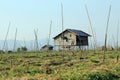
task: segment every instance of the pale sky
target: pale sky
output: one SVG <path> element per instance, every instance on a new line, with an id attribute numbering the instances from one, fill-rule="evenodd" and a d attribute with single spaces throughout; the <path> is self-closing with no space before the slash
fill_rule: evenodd
<path id="1" fill-rule="evenodd" d="M 116 39 L 117 24 L 120 16 L 120 0 L 0 0 L 0 40 L 4 40 L 7 30 L 9 22 L 11 22 L 10 31 L 8 35 L 8 39 L 14 39 L 15 31 L 17 27 L 18 31 L 17 40 L 22 40 L 24 39 L 29 40 L 33 40 L 34 38 L 34 29 L 38 29 L 39 33 L 38 34 L 38 39 L 44 39 L 48 37 L 48 33 L 50 25 L 50 21 L 51 19 L 53 23 L 52 26 L 52 30 L 51 39 L 62 31 L 61 25 L 62 27 L 61 20 L 61 3 L 63 4 L 64 24 L 64 29 L 68 28 L 82 30 L 92 35 L 91 30 L 90 32 L 90 27 L 87 15 L 84 6 L 87 5 L 89 13 L 93 27 L 96 33 L 98 45 L 99 43 L 103 43 L 106 26 L 107 17 L 109 8 L 109 4 L 110 5 L 112 6 L 110 20 L 108 34 L 109 32 L 108 39 L 109 37 L 108 41 L 109 43 L 113 43 L 113 40 L 117 40 Z"/>

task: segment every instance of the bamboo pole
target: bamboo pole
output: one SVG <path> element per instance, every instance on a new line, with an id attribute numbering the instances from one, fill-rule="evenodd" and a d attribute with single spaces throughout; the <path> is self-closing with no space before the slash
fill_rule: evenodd
<path id="1" fill-rule="evenodd" d="M 10 21 L 8 27 L 7 31 L 4 42 L 3 47 L 2 51 L 3 49 L 4 51 L 6 44 L 6 42 L 8 35 L 11 24 L 11 23 Z M 5 49 L 5 51 L 6 51 L 6 50 Z"/>
<path id="2" fill-rule="evenodd" d="M 39 51 L 39 47 L 38 38 L 38 28 L 36 31 L 36 43 L 37 51 Z"/>
<path id="3" fill-rule="evenodd" d="M 35 45 L 35 50 L 37 53 L 37 47 L 36 42 L 37 44 L 36 39 L 36 30 L 34 28 L 34 32 L 35 40 L 34 47 Z"/>
<path id="4" fill-rule="evenodd" d="M 38 28 L 37 30 L 34 30 L 35 40 L 36 51 L 39 51 L 38 40 L 38 35 L 37 37 L 38 32 Z"/>
<path id="5" fill-rule="evenodd" d="M 119 21 L 118 19 L 117 31 L 117 56 L 116 61 L 118 64 L 119 60 L 119 55 L 118 50 L 119 52 L 118 43 L 119 31 Z"/>
<path id="6" fill-rule="evenodd" d="M 94 44 L 94 52 L 95 54 L 96 42 L 96 41 L 94 33 L 92 24 L 89 13 L 87 7 L 87 5 L 85 5 L 85 8 L 89 22 L 91 31 L 93 36 Z"/>
<path id="7" fill-rule="evenodd" d="M 61 2 L 61 11 L 62 23 L 62 33 L 63 31 L 64 29 L 64 24 L 63 11 L 63 4 Z M 62 40 L 63 45 L 62 43 L 63 47 L 62 45 L 63 49 L 64 52 L 64 33 L 63 33 L 62 34 L 63 42 Z"/>
<path id="8" fill-rule="evenodd" d="M 51 35 L 51 31 L 52 25 L 52 20 L 50 21 L 50 25 L 49 32 L 48 43 L 47 44 L 49 49 L 49 44 Z"/>
<path id="9" fill-rule="evenodd" d="M 14 52 L 16 47 L 16 43 L 17 31 L 17 27 L 16 29 L 14 42 L 13 50 Z"/>
<path id="10" fill-rule="evenodd" d="M 24 39 L 24 46 L 27 47 L 27 46 L 25 38 Z"/>
<path id="11" fill-rule="evenodd" d="M 113 42 L 113 46 L 116 47 L 116 45 L 117 47 L 116 42 L 113 34 L 112 36 Z M 116 51 L 117 51 L 117 50 L 116 49 Z"/>
<path id="12" fill-rule="evenodd" d="M 106 48 L 107 40 L 107 36 L 109 24 L 110 15 L 111 9 L 111 4 L 109 8 L 109 9 L 107 22 L 105 35 L 104 47 L 103 58 L 103 63 L 105 63 L 106 53 Z"/>
<path id="13" fill-rule="evenodd" d="M 61 12 L 62 24 L 62 41 L 63 45 L 62 43 L 63 50 L 62 48 L 63 61 L 64 61 L 64 34 L 63 29 L 64 31 L 64 23 L 63 10 L 63 4 L 61 2 Z"/>

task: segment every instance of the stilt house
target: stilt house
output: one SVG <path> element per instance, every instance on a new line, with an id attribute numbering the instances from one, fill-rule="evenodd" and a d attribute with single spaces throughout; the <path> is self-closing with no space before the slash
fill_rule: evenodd
<path id="1" fill-rule="evenodd" d="M 62 49 L 71 49 L 72 47 L 79 46 L 79 47 L 84 46 L 88 46 L 88 37 L 92 35 L 88 35 L 90 34 L 84 32 L 80 30 L 70 29 L 66 29 L 66 30 L 62 32 L 56 36 L 54 38 L 54 45 L 60 47 Z"/>

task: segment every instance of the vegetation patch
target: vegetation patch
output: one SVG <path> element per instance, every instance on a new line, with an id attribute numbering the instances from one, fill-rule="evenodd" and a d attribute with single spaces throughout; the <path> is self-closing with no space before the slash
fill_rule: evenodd
<path id="1" fill-rule="evenodd" d="M 88 76 L 87 76 L 89 80 L 116 80 L 120 79 L 120 77 L 118 75 L 114 74 L 109 71 L 99 71 L 101 72 L 96 72 L 88 74 Z"/>
<path id="2" fill-rule="evenodd" d="M 19 53 L 1 54 L 0 55 L 1 56 L 0 63 L 0 80 L 119 80 L 120 78 L 120 62 L 116 63 L 116 58 L 113 56 L 115 56 L 114 51 L 108 52 L 107 58 L 105 63 L 102 63 L 102 52 L 101 55 L 99 51 L 96 51 L 100 54 L 94 54 L 94 52 L 92 51 L 86 51 L 78 52 L 74 52 L 75 55 L 73 55 L 73 53 L 69 51 L 68 53 L 66 50 L 63 57 L 63 53 L 61 52 L 51 51 L 53 52 L 48 52 L 26 53 L 21 52 Z"/>

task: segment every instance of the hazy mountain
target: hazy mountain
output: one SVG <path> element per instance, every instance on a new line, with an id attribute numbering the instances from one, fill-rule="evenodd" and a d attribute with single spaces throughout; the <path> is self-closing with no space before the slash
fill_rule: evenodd
<path id="1" fill-rule="evenodd" d="M 27 50 L 33 50 L 37 47 L 36 46 L 35 40 L 31 40 L 27 41 L 29 40 L 25 41 L 21 40 L 16 40 L 15 49 L 19 48 L 17 47 L 25 46 L 29 49 Z M 14 46 L 14 40 L 8 40 L 5 42 L 4 40 L 0 40 L 0 47 L 1 51 L 2 49 L 6 50 L 5 49 L 9 50 L 13 50 Z M 46 44 L 47 44 L 47 39 L 40 39 L 42 40 L 38 40 L 38 43 L 39 49 Z M 54 45 L 53 39 L 52 41 L 51 39 L 49 44 L 51 45 Z"/>

